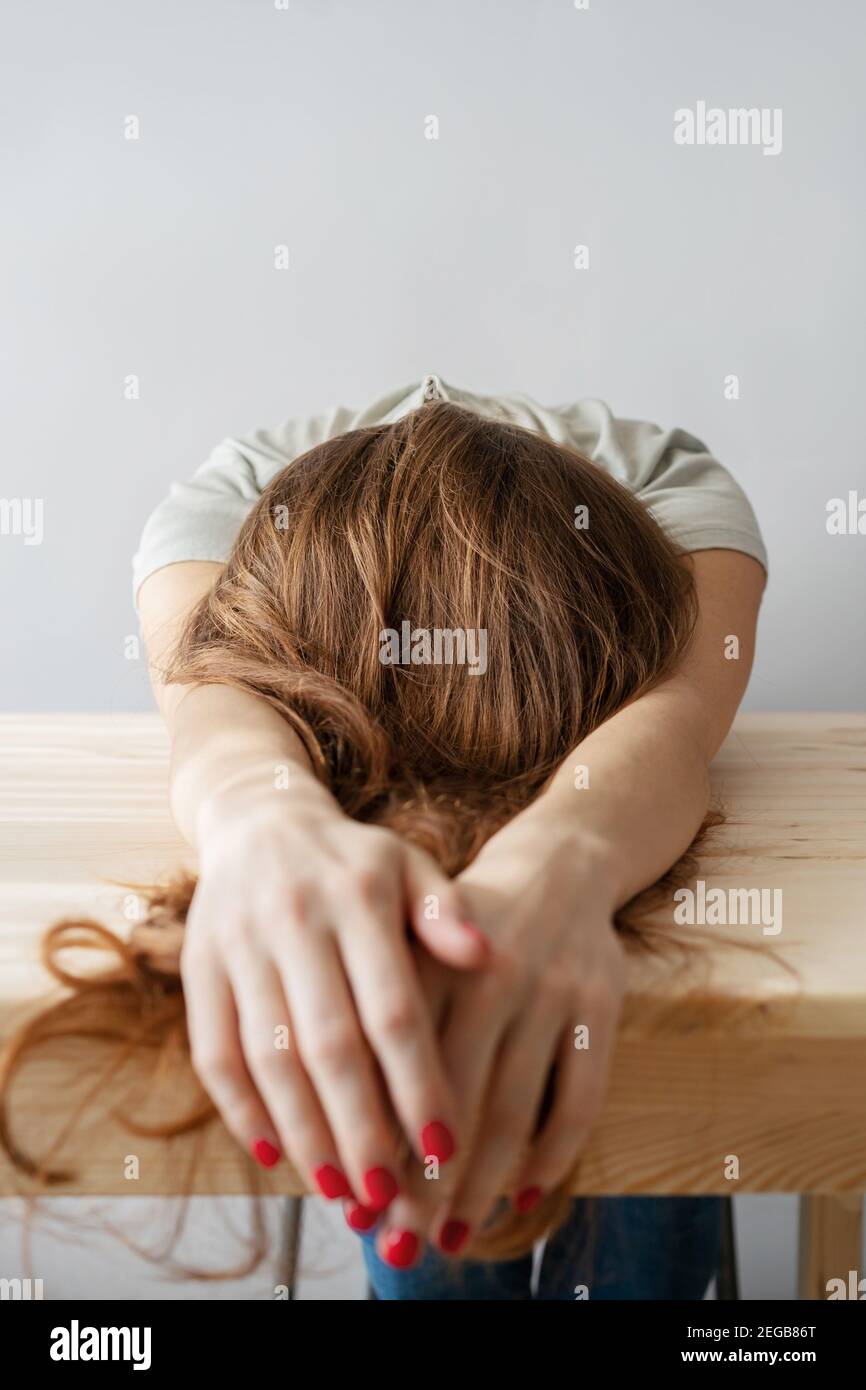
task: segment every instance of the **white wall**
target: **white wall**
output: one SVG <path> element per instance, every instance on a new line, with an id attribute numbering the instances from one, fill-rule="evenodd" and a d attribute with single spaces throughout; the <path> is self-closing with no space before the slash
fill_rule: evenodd
<path id="1" fill-rule="evenodd" d="M 188 474 L 223 435 L 337 402 L 359 404 L 430 369 L 477 390 L 523 389 L 547 402 L 598 393 L 620 413 L 682 424 L 706 439 L 748 488 L 766 533 L 773 571 L 749 702 L 753 708 L 860 707 L 866 663 L 865 537 L 826 535 L 825 502 L 866 484 L 862 438 L 864 285 L 863 59 L 866 13 L 856 0 L 592 0 L 584 13 L 570 0 L 290 0 L 287 12 L 267 0 L 44 1 L 6 7 L 2 56 L 3 317 L 3 463 L 0 496 L 44 498 L 44 544 L 0 535 L 5 709 L 147 708 L 143 669 L 123 658 L 123 637 L 134 630 L 128 563 L 144 518 L 174 477 Z M 696 104 L 783 108 L 783 150 L 774 158 L 753 147 L 675 146 L 673 110 Z M 590 246 L 590 270 L 576 272 L 571 251 L 579 241 Z M 289 244 L 290 270 L 273 269 L 275 244 Z M 124 400 L 124 377 L 140 376 L 141 400 Z M 740 376 L 740 400 L 723 399 L 726 374 Z M 126 116 L 139 116 L 140 140 L 123 139 Z M 440 140 L 424 139 L 428 114 L 440 118 Z"/>
<path id="2" fill-rule="evenodd" d="M 584 13 L 569 0 L 291 0 L 285 13 L 266 0 L 44 1 L 6 6 L 0 40 L 2 124 L 2 496 L 44 498 L 45 539 L 38 547 L 0 535 L 2 706 L 8 709 L 132 709 L 150 706 L 142 665 L 123 659 L 124 636 L 135 631 L 128 565 L 143 519 L 174 477 L 188 474 L 223 435 L 338 402 L 356 404 L 431 370 L 478 391 L 522 389 L 548 403 L 601 394 L 619 413 L 681 424 L 704 438 L 747 487 L 764 528 L 773 567 L 749 703 L 753 708 L 861 708 L 866 660 L 865 537 L 827 536 L 826 500 L 866 486 L 863 429 L 865 9 L 855 0 L 592 0 Z M 783 150 L 774 158 L 753 147 L 676 147 L 673 110 L 696 104 L 783 108 Z M 772 1202 L 762 1205 L 775 1266 L 761 1271 L 760 1292 L 789 1290 L 791 1223 Z M 590 270 L 573 270 L 574 244 L 590 245 Z M 291 269 L 273 269 L 273 247 L 288 243 Z M 141 400 L 124 400 L 124 377 L 140 376 Z M 727 374 L 740 376 L 740 400 L 723 399 Z M 123 139 L 126 116 L 139 116 L 140 140 Z M 425 117 L 439 117 L 439 141 L 425 140 Z"/>

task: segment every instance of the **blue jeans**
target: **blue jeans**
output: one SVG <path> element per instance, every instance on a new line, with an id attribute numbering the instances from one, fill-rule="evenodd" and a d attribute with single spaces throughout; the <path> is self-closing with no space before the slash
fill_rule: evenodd
<path id="1" fill-rule="evenodd" d="M 719 1267 L 722 1199 L 713 1197 L 612 1197 L 574 1200 L 568 1220 L 546 1243 L 536 1293 L 531 1290 L 532 1256 L 495 1263 L 448 1259 L 427 1246 L 419 1264 L 409 1271 L 394 1270 L 382 1262 L 376 1253 L 373 1234 L 363 1237 L 364 1255 L 372 1288 L 378 1300 L 488 1301 L 575 1300 L 580 1286 L 587 1286 L 583 1297 L 598 1300 L 701 1300 Z"/>

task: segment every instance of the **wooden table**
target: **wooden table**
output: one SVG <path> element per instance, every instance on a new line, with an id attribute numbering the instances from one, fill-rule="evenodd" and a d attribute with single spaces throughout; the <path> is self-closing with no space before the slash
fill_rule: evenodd
<path id="1" fill-rule="evenodd" d="M 742 715 L 713 766 L 713 782 L 729 816 L 702 856 L 699 873 L 710 887 L 782 889 L 782 933 L 764 936 L 759 925 L 728 926 L 726 933 L 763 944 L 759 950 L 718 949 L 712 955 L 710 991 L 762 1005 L 720 1034 L 700 1029 L 643 1040 L 620 1038 L 607 1105 L 581 1165 L 582 1193 L 707 1194 L 790 1192 L 804 1193 L 801 1216 L 801 1294 L 824 1299 L 827 1279 L 860 1270 L 862 1193 L 866 1192 L 866 715 Z M 156 714 L 0 716 L 0 1035 L 45 995 L 46 982 L 35 955 L 41 929 L 63 913 L 87 911 L 123 929 L 122 895 L 109 879 L 149 881 L 188 855 L 171 824 L 166 803 L 167 742 Z M 117 1121 L 105 1116 L 67 1147 L 80 1171 L 75 1183 L 55 1191 L 83 1194 L 167 1194 L 186 1190 L 188 1141 L 133 1141 Z M 51 1097 L 69 1074 L 57 1058 L 42 1063 L 37 1082 L 20 1085 L 13 1099 L 21 1130 L 38 1153 L 53 1133 Z M 250 1178 L 230 1138 L 215 1124 L 205 1144 L 194 1191 L 227 1194 L 246 1190 Z M 678 998 L 677 971 L 634 963 L 633 985 Z M 274 1192 L 301 1191 L 285 1164 L 267 1181 Z M 9 1166 L 0 1162 L 0 1194 L 20 1189 Z M 132 1151 L 140 1160 L 139 1176 L 131 1183 L 124 1161 Z M 712 934 L 710 926 L 679 929 Z"/>

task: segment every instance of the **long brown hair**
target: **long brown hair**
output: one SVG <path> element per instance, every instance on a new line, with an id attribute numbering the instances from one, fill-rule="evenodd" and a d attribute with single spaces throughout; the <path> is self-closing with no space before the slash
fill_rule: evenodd
<path id="1" fill-rule="evenodd" d="M 568 753 L 602 722 L 671 672 L 688 645 L 697 614 L 693 581 L 685 559 L 637 500 L 597 466 L 570 449 L 511 424 L 490 420 L 451 403 L 433 402 L 394 422 L 341 435 L 311 450 L 274 476 L 242 528 L 225 569 L 191 615 L 165 675 L 166 682 L 224 683 L 262 697 L 298 731 L 318 775 L 351 817 L 388 826 L 430 852 L 451 876 L 462 871 L 494 831 L 535 797 Z M 11 1076 L 29 1051 L 74 1034 L 108 1039 L 130 1057 L 149 1049 L 161 1060 L 160 1073 L 190 1071 L 178 961 L 185 919 L 196 881 L 186 874 L 145 891 L 149 911 L 125 942 L 90 920 L 59 923 L 46 936 L 43 959 L 73 993 L 22 1029 L 7 1048 L 0 1084 L 0 1141 L 19 1169 L 46 1183 L 71 1177 L 25 1154 L 13 1136 L 8 1103 Z M 473 671 L 468 663 L 394 664 L 381 660 L 383 632 L 415 629 L 486 633 L 486 671 Z M 524 1250 L 563 1210 L 565 1186 L 531 1217 L 508 1215 L 472 1248 L 473 1257 Z M 115 958 L 103 973 L 71 974 L 60 960 L 69 945 L 108 950 Z M 646 894 L 617 917 L 628 945 L 647 946 L 660 936 L 644 923 Z M 187 1115 L 153 1132 L 173 1135 L 207 1124 L 216 1113 L 202 1092 Z M 688 866 L 681 862 L 664 884 L 681 879 Z"/>

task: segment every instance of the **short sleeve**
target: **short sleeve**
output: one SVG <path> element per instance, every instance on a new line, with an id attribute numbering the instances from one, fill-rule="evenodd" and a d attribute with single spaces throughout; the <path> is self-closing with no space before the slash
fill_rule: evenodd
<path id="1" fill-rule="evenodd" d="M 687 552 L 718 548 L 738 550 L 751 556 L 768 569 L 767 553 L 755 513 L 743 489 L 700 439 L 681 429 L 663 430 L 649 422 L 617 419 L 601 401 L 587 400 L 561 410 L 569 420 L 576 445 L 636 494 L 668 535 Z"/>
<path id="2" fill-rule="evenodd" d="M 243 437 L 225 439 L 187 481 L 173 482 L 167 494 L 146 520 L 132 564 L 134 602 L 146 577 L 168 564 L 187 561 L 213 561 L 225 564 L 244 521 L 274 475 L 310 448 L 352 427 L 353 415 L 341 407 L 328 413 L 301 420 L 290 420 L 272 429 L 259 429 Z"/>

